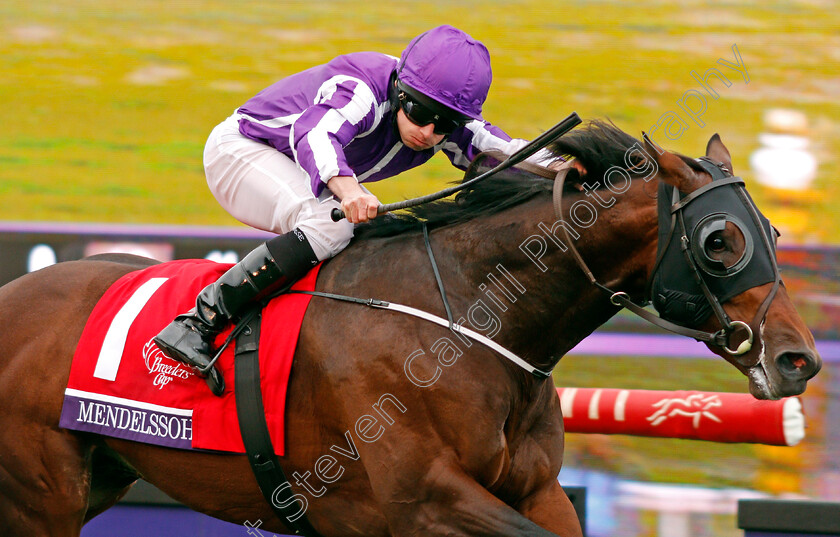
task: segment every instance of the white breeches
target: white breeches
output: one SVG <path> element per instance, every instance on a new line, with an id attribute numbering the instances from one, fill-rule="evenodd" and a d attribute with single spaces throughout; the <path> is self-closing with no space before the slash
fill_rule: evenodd
<path id="1" fill-rule="evenodd" d="M 346 247 L 353 235 L 354 226 L 345 219 L 334 223 L 330 217 L 332 208 L 340 208 L 340 203 L 325 189 L 321 201 L 312 194 L 309 177 L 294 161 L 272 147 L 249 139 L 239 133 L 237 115 L 233 115 L 217 126 L 210 134 L 204 153 L 204 167 L 209 188 L 222 207 L 236 219 L 257 229 L 282 234 L 297 228 L 304 232 L 319 260 L 325 260 L 337 254 Z"/>

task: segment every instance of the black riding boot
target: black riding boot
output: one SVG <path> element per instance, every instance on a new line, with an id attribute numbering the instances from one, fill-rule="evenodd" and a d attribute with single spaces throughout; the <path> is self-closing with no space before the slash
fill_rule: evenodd
<path id="1" fill-rule="evenodd" d="M 213 353 L 212 344 L 214 339 L 226 326 L 229 322 L 249 305 L 273 293 L 286 290 L 307 273 L 318 261 L 305 235 L 296 229 L 263 243 L 226 272 L 215 282 L 204 288 L 198 295 L 195 308 L 185 314 L 180 315 L 154 338 L 156 345 L 168 356 L 193 367 L 207 382 L 214 394 L 219 396 L 224 390 L 224 379 L 211 363 Z"/>

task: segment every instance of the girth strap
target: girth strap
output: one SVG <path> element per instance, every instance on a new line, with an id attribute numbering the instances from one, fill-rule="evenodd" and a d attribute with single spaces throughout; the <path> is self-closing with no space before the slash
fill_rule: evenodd
<path id="1" fill-rule="evenodd" d="M 296 534 L 311 537 L 320 537 L 305 516 L 306 505 L 301 506 L 295 496 L 274 452 L 265 416 L 260 384 L 259 359 L 258 355 L 261 315 L 257 313 L 243 318 L 245 325 L 237 339 L 235 350 L 235 395 L 237 415 L 241 434 L 248 459 L 262 494 L 280 519 L 288 522 L 295 530 Z"/>

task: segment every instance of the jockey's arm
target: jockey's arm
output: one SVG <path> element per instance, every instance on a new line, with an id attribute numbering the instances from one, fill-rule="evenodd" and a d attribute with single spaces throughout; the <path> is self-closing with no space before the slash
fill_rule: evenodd
<path id="1" fill-rule="evenodd" d="M 443 151 L 455 166 L 465 171 L 470 163 L 479 153 L 490 150 L 496 150 L 508 155 L 512 155 L 530 142 L 523 139 L 514 139 L 499 128 L 485 121 L 476 120 L 468 124 L 464 128 L 456 130 L 450 137 L 448 141 L 443 147 Z M 542 149 L 528 158 L 527 162 L 544 166 L 557 159 L 546 150 Z"/>
<path id="2" fill-rule="evenodd" d="M 378 207 L 380 203 L 376 196 L 365 191 L 359 184 L 356 178 L 351 176 L 335 176 L 328 181 L 327 186 L 341 201 L 341 207 L 348 221 L 355 224 L 365 222 L 376 217 Z"/>

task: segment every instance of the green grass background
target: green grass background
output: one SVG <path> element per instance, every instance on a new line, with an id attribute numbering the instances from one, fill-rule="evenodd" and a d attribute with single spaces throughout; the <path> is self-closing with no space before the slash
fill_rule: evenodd
<path id="1" fill-rule="evenodd" d="M 484 41 L 492 53 L 495 80 L 484 115 L 516 137 L 532 138 L 575 109 L 584 118 L 609 117 L 633 135 L 648 129 L 668 110 L 685 115 L 676 103 L 686 91 L 700 86 L 688 73 L 718 67 L 734 82 L 730 88 L 717 87 L 722 98 L 708 103 L 704 129 L 693 123 L 679 140 L 660 143 L 685 154 L 700 155 L 710 135 L 719 131 L 733 154 L 735 169 L 749 180 L 748 156 L 756 148 L 764 111 L 773 106 L 794 107 L 808 113 L 820 165 L 817 186 L 821 196 L 810 212 L 812 232 L 822 240 L 839 241 L 836 205 L 840 123 L 840 34 L 840 16 L 834 2 L 610 2 L 478 1 L 376 2 L 160 1 L 58 0 L 27 2 L 13 0 L 0 5 L 0 199 L 3 219 L 237 225 L 216 203 L 204 185 L 201 163 L 202 146 L 211 128 L 252 95 L 279 78 L 352 50 L 375 50 L 398 55 L 411 37 L 439 23 L 453 23 Z M 442 154 L 427 166 L 373 187 L 385 203 L 429 192 L 459 177 Z M 750 76 L 749 85 L 733 71 L 715 63 L 719 57 L 733 61 L 732 45 L 738 46 Z M 761 199 L 761 188 L 751 187 Z"/>
<path id="2" fill-rule="evenodd" d="M 686 91 L 700 88 L 689 72 L 717 67 L 733 81 L 731 88 L 716 86 L 721 99 L 709 100 L 702 129 L 693 123 L 677 141 L 657 140 L 667 148 L 698 157 L 712 133 L 719 132 L 731 151 L 735 170 L 750 182 L 749 155 L 757 148 L 763 113 L 770 107 L 792 107 L 809 115 L 813 148 L 820 161 L 815 200 L 805 208 L 807 240 L 836 243 L 840 238 L 837 171 L 840 152 L 840 15 L 836 2 L 660 1 L 547 2 L 538 0 L 387 2 L 314 1 L 310 2 L 106 0 L 8 1 L 0 3 L 0 219 L 208 225 L 239 225 L 216 204 L 204 183 L 201 156 L 209 130 L 248 98 L 277 79 L 350 51 L 373 50 L 399 55 L 411 37 L 437 24 L 450 22 L 485 42 L 493 58 L 494 82 L 484 116 L 516 137 L 532 138 L 575 110 L 584 118 L 608 117 L 633 135 L 652 128 L 662 114 L 672 110 L 688 120 L 676 103 Z M 759 448 L 678 441 L 571 435 L 567 460 L 577 465 L 614 470 L 633 478 L 799 491 L 815 467 L 793 462 L 810 448 L 772 454 Z M 744 391 L 747 381 L 723 362 L 620 359 L 567 358 L 563 360 L 557 380 L 562 385 Z M 441 154 L 425 167 L 371 187 L 385 203 L 435 191 L 460 177 Z M 736 72 L 716 64 L 719 57 L 733 62 L 732 44 L 737 44 L 750 77 L 748 85 Z M 769 468 L 791 472 L 792 479 L 770 486 L 760 476 Z M 749 187 L 761 205 L 767 194 L 754 183 Z"/>

